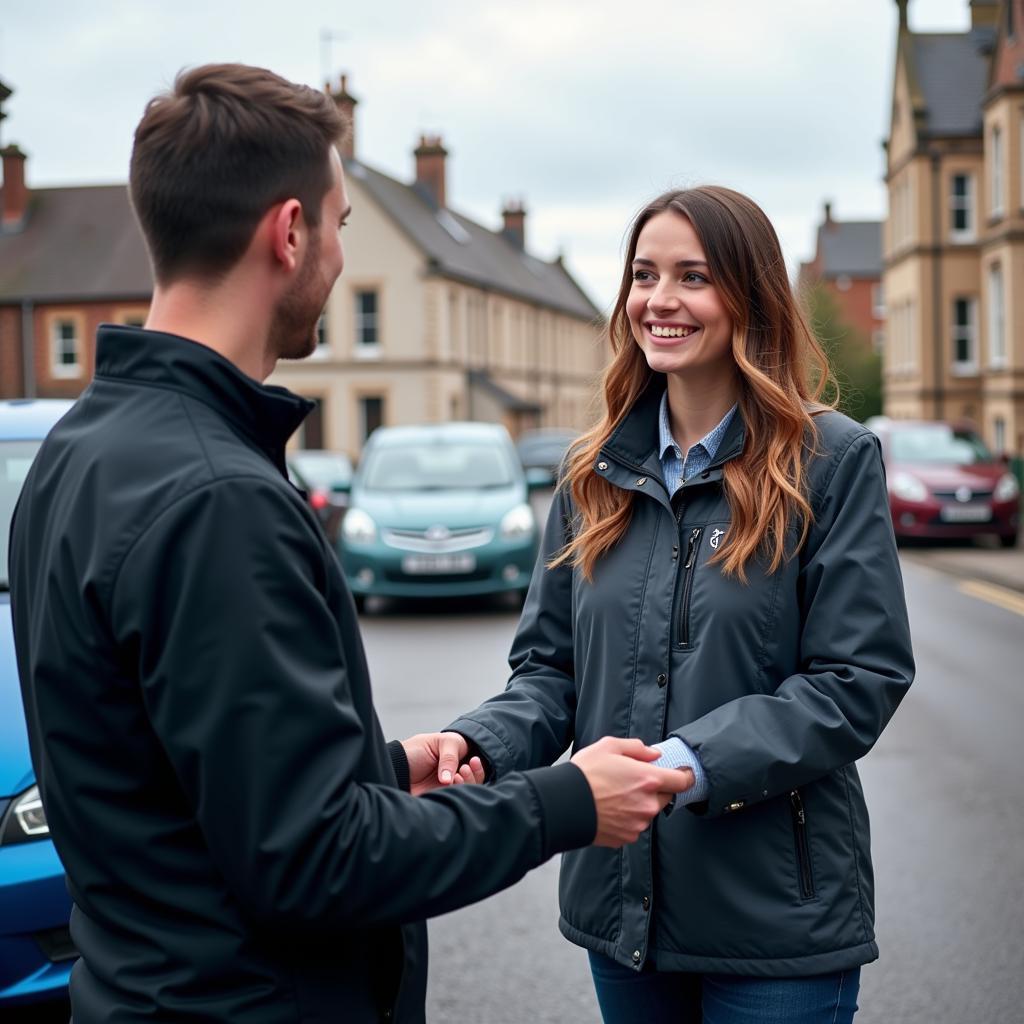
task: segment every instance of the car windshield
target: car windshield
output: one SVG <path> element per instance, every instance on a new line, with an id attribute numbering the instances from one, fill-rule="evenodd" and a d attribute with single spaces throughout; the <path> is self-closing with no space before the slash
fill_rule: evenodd
<path id="1" fill-rule="evenodd" d="M 980 438 L 971 431 L 955 429 L 943 424 L 930 424 L 920 426 L 895 428 L 891 434 L 891 452 L 894 463 L 925 463 L 964 465 L 993 461 L 993 457 Z"/>
<path id="2" fill-rule="evenodd" d="M 310 486 L 327 490 L 348 484 L 352 476 L 352 466 L 348 458 L 342 454 L 330 452 L 298 452 L 289 459 Z"/>
<path id="3" fill-rule="evenodd" d="M 15 441 L 0 441 L 0 589 L 8 589 L 8 539 L 11 520 L 22 485 L 35 455 L 41 444 L 41 440 L 19 440 Z"/>
<path id="4" fill-rule="evenodd" d="M 506 487 L 515 483 L 509 456 L 502 448 L 484 443 L 414 443 L 407 445 L 377 449 L 368 456 L 362 479 L 364 489 L 376 491 L 425 491 L 459 489 L 480 489 Z"/>

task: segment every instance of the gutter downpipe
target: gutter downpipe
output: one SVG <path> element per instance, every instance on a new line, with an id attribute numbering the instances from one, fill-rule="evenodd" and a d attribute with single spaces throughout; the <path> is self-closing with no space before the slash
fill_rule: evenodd
<path id="1" fill-rule="evenodd" d="M 933 291 L 933 353 L 935 364 L 933 373 L 935 393 L 935 420 L 944 419 L 944 395 L 943 391 L 944 373 L 943 353 L 944 349 L 941 285 L 942 281 L 941 250 L 942 236 L 940 187 L 941 183 L 940 153 L 933 149 L 931 153 L 933 242 L 932 249 Z"/>
<path id="2" fill-rule="evenodd" d="M 34 306 L 32 301 L 24 298 L 21 303 L 21 339 L 22 361 L 23 396 L 27 398 L 36 398 L 36 387 L 34 359 Z"/>

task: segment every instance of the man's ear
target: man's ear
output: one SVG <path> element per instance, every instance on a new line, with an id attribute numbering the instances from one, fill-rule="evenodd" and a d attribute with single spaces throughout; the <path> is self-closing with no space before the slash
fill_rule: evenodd
<path id="1" fill-rule="evenodd" d="M 274 258 L 289 272 L 294 271 L 299 264 L 300 249 L 305 240 L 306 228 L 300 201 L 293 198 L 287 200 L 268 212 L 271 241 Z"/>

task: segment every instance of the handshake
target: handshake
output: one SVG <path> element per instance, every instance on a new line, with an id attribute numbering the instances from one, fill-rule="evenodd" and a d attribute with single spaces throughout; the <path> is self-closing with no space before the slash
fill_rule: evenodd
<path id="1" fill-rule="evenodd" d="M 675 796 L 694 786 L 692 770 L 657 767 L 651 763 L 659 759 L 661 752 L 637 739 L 606 737 L 576 752 L 571 761 L 583 772 L 593 794 L 597 815 L 597 830 L 593 845 L 616 848 L 636 841 L 652 820 Z M 486 771 L 479 756 L 469 757 L 469 742 L 457 732 L 417 734 L 402 742 L 410 766 L 410 792 L 416 796 L 452 785 L 483 783 Z"/>

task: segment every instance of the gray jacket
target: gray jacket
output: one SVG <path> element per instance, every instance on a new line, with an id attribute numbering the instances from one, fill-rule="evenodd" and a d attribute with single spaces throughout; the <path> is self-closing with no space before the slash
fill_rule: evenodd
<path id="1" fill-rule="evenodd" d="M 574 519 L 574 507 L 564 486 L 555 493 L 542 551 L 510 657 L 513 673 L 506 691 L 451 725 L 478 745 L 498 775 L 555 761 L 569 746 L 582 747 L 607 734 L 642 738 L 648 744 L 675 734 L 696 749 L 708 774 L 709 800 L 660 818 L 637 843 L 620 851 L 593 848 L 564 855 L 560 884 L 561 930 L 570 940 L 638 969 L 651 958 L 658 969 L 793 977 L 850 968 L 876 959 L 868 817 L 855 762 L 873 746 L 911 682 L 914 668 L 903 590 L 877 440 L 870 431 L 831 410 L 815 416 L 819 437 L 806 466 L 814 521 L 804 546 L 774 574 L 759 563 L 748 564 L 746 586 L 708 562 L 728 534 L 730 516 L 722 485 L 722 467 L 744 449 L 744 420 L 735 416 L 711 466 L 668 498 L 655 445 L 662 380 L 655 379 L 605 446 L 593 468 L 616 486 L 635 492 L 633 517 L 624 538 L 600 560 L 590 584 L 573 568 L 546 569 L 543 563 L 566 544 Z"/>

